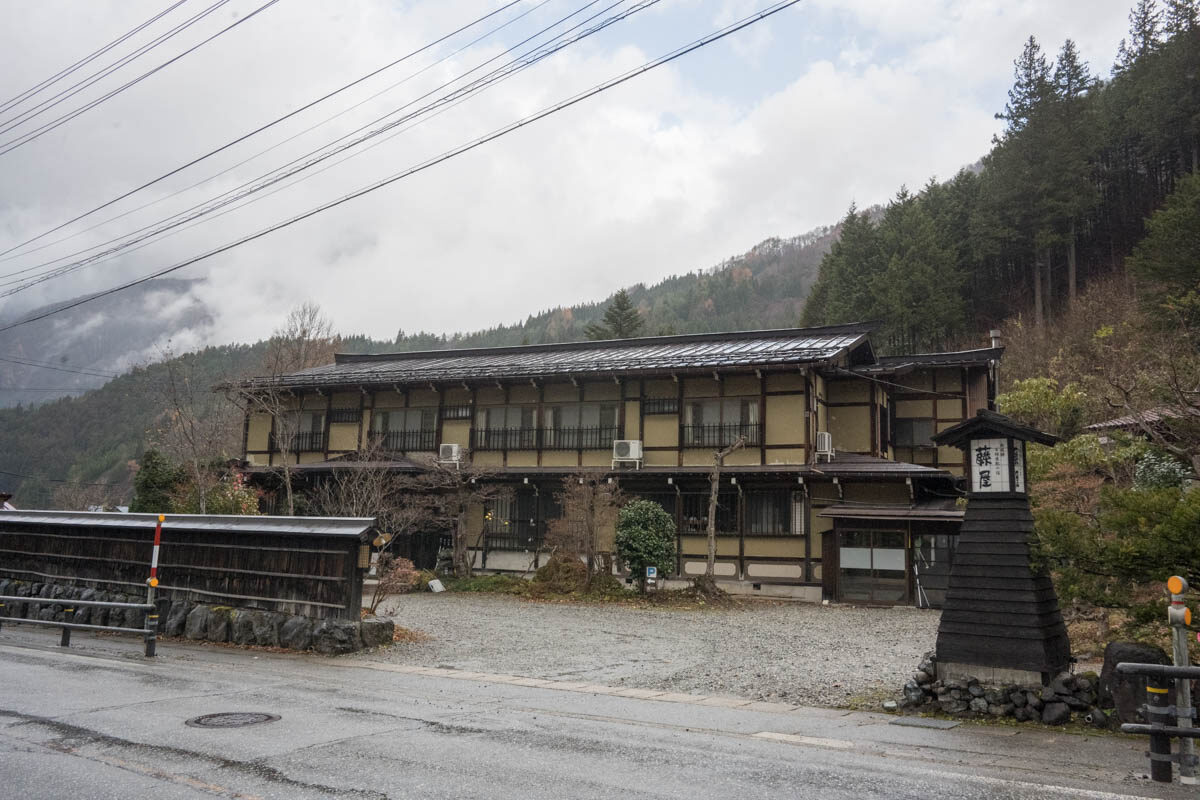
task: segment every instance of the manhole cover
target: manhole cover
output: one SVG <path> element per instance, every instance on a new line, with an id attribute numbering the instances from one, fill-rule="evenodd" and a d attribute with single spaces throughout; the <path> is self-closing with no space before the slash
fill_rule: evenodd
<path id="1" fill-rule="evenodd" d="M 276 721 L 281 718 L 277 715 L 254 712 L 224 712 L 205 715 L 186 720 L 185 724 L 192 727 L 209 728 L 232 728 Z"/>

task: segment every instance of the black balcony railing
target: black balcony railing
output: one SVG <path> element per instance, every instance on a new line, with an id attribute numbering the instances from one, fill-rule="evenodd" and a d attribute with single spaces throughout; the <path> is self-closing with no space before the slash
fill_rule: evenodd
<path id="1" fill-rule="evenodd" d="M 536 550 L 542 545 L 542 526 L 533 520 L 522 520 L 500 521 L 493 520 L 484 534 L 485 548 L 490 551 L 531 551 Z"/>
<path id="2" fill-rule="evenodd" d="M 480 429 L 475 431 L 473 447 L 477 450 L 535 450 L 538 446 L 538 428 L 512 428 L 510 429 Z"/>
<path id="3" fill-rule="evenodd" d="M 617 428 L 612 426 L 553 429 L 539 429 L 533 428 L 476 430 L 474 448 L 478 450 L 529 450 L 542 449 L 547 450 L 610 449 L 617 436 Z"/>
<path id="4" fill-rule="evenodd" d="M 717 424 L 713 425 L 682 425 L 682 439 L 684 447 L 725 447 L 733 444 L 742 436 L 746 445 L 758 445 L 761 441 L 761 426 L 757 424 Z"/>
<path id="5" fill-rule="evenodd" d="M 540 431 L 541 437 L 541 449 L 548 450 L 574 450 L 578 449 L 609 450 L 612 446 L 613 440 L 617 438 L 617 430 L 615 426 L 603 426 L 599 427 L 588 427 L 553 429 L 544 429 Z"/>
<path id="6" fill-rule="evenodd" d="M 387 451 L 400 452 L 426 451 L 431 452 L 436 450 L 436 442 L 437 434 L 436 430 L 431 429 L 427 430 L 405 430 L 382 432 L 372 432 L 372 442 L 375 446 Z"/>
<path id="7" fill-rule="evenodd" d="M 320 431 L 307 431 L 292 434 L 286 439 L 288 450 L 293 453 L 304 452 L 320 452 L 325 450 L 325 434 Z M 269 442 L 271 450 L 279 450 L 280 436 L 272 434 Z"/>

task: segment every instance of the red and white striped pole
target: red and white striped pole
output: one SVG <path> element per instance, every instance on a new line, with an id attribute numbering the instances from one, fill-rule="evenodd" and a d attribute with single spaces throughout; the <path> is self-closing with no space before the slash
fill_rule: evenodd
<path id="1" fill-rule="evenodd" d="M 157 576 L 157 570 L 161 539 L 162 525 L 165 520 L 165 515 L 159 513 L 154 537 L 150 570 L 150 575 L 146 582 L 148 587 L 147 603 L 153 606 L 155 602 L 155 590 L 159 583 Z M 159 619 L 156 607 L 148 612 L 146 620 L 145 649 L 145 657 L 153 657 L 156 653 L 156 642 Z"/>
<path id="2" fill-rule="evenodd" d="M 158 586 L 157 569 L 160 548 L 162 525 L 165 519 L 165 515 L 159 514 L 154 538 L 150 571 L 150 576 L 147 582 L 152 589 Z"/>

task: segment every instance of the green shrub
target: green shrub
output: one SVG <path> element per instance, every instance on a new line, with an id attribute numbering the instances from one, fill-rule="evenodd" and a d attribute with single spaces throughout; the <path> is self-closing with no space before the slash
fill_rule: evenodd
<path id="1" fill-rule="evenodd" d="M 615 542 L 617 553 L 635 577 L 641 591 L 645 591 L 645 571 L 648 566 L 656 566 L 660 574 L 665 577 L 672 569 L 675 556 L 676 525 L 673 518 L 658 504 L 650 500 L 638 499 L 626 504 L 619 513 L 616 529 Z"/>

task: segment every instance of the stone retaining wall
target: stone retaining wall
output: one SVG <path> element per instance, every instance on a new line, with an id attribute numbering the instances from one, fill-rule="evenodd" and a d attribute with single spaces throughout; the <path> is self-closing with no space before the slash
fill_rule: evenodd
<path id="1" fill-rule="evenodd" d="M 301 651 L 313 650 L 326 654 L 340 654 L 391 643 L 394 629 L 393 621 L 373 618 L 356 621 L 312 618 L 257 609 L 203 604 L 188 600 L 163 598 L 156 601 L 159 617 L 159 636 L 183 636 L 187 639 L 284 648 Z M 67 617 L 71 599 L 133 603 L 145 602 L 145 596 L 102 591 L 96 588 L 0 579 L 0 595 L 64 600 L 62 605 L 36 605 L 12 602 L 0 616 L 72 622 L 113 627 L 142 628 L 145 623 L 145 612 L 135 609 L 117 610 L 80 606 Z"/>
<path id="2" fill-rule="evenodd" d="M 1083 721 L 1100 728 L 1110 728 L 1115 722 L 1101 707 L 1099 679 L 1093 672 L 1076 675 L 1065 672 L 1058 675 L 1046 686 L 985 686 L 973 677 L 937 681 L 936 663 L 932 653 L 927 653 L 911 679 L 904 684 L 901 701 L 892 701 L 892 706 L 920 711 L 937 711 L 954 716 L 995 717 L 1011 717 L 1019 721 L 1032 721 L 1050 725 L 1065 724 L 1076 714 Z"/>

